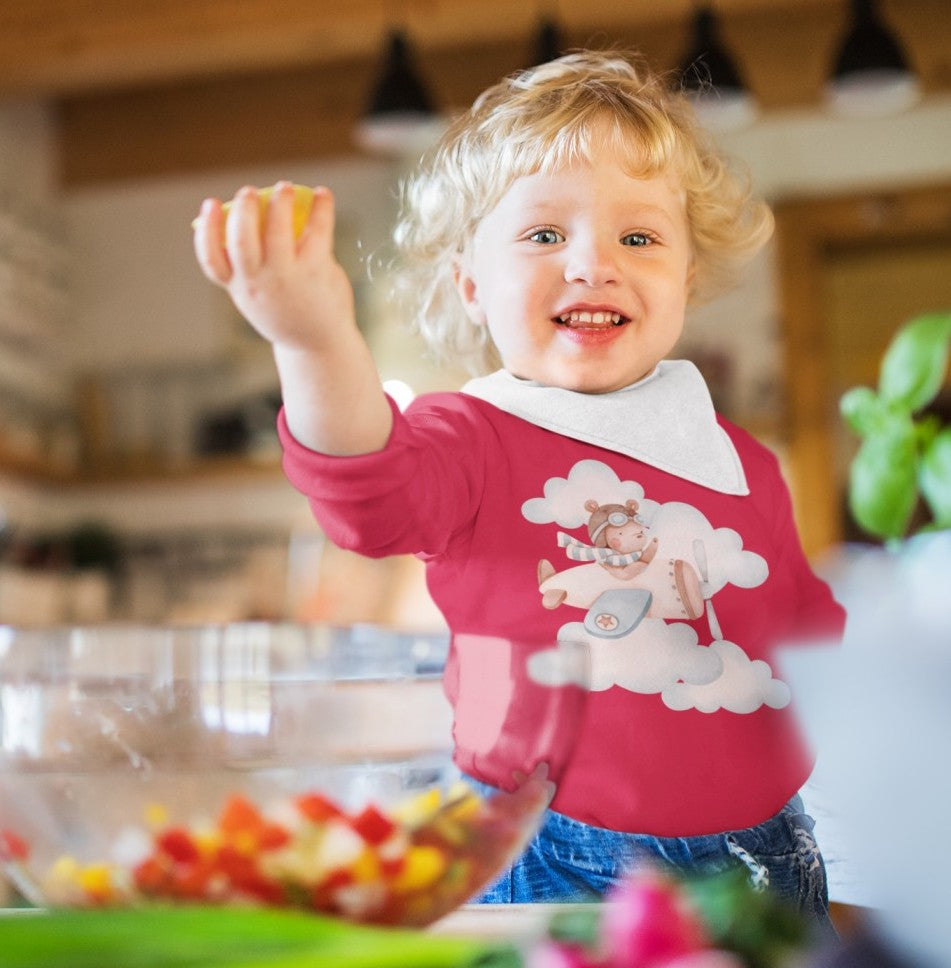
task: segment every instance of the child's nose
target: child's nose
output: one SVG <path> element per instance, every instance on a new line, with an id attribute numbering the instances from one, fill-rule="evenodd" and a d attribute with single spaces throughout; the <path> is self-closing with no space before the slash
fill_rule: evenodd
<path id="1" fill-rule="evenodd" d="M 618 243 L 597 239 L 576 240 L 570 248 L 565 266 L 565 280 L 570 283 L 580 283 L 593 287 L 598 287 L 619 281 L 617 251 Z"/>

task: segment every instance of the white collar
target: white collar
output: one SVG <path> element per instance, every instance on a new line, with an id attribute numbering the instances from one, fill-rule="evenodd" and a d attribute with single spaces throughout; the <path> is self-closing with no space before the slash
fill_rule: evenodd
<path id="1" fill-rule="evenodd" d="M 502 410 L 557 433 L 621 453 L 679 477 L 726 494 L 746 495 L 749 491 L 740 459 L 726 432 L 719 426 L 707 386 L 697 368 L 687 360 L 664 360 L 648 376 L 625 388 L 604 394 L 585 394 L 518 378 L 503 370 L 468 381 L 462 388 L 462 392 L 488 402 Z"/>

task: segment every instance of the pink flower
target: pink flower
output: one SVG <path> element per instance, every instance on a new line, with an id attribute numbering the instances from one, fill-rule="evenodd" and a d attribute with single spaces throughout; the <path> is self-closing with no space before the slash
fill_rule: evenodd
<path id="1" fill-rule="evenodd" d="M 694 955 L 710 948 L 710 941 L 700 916 L 690 905 L 677 883 L 654 871 L 649 871 L 630 876 L 611 890 L 605 905 L 601 930 L 607 957 L 612 968 L 671 968 L 676 959 L 678 968 L 700 968 L 704 963 L 685 960 L 683 956 Z"/>

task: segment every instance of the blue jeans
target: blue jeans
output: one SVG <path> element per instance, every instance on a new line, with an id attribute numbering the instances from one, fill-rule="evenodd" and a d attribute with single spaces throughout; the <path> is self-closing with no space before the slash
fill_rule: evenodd
<path id="1" fill-rule="evenodd" d="M 778 814 L 752 828 L 694 837 L 658 837 L 618 832 L 586 824 L 550 810 L 537 834 L 513 865 L 472 903 L 519 903 L 594 900 L 639 863 L 666 866 L 687 874 L 718 874 L 742 864 L 748 869 L 753 885 L 771 890 L 795 905 L 821 932 L 832 929 L 828 913 L 828 897 L 825 867 L 812 833 L 813 819 L 804 813 L 802 801 L 797 794 Z M 470 780 L 479 789 L 488 794 L 492 788 Z"/>

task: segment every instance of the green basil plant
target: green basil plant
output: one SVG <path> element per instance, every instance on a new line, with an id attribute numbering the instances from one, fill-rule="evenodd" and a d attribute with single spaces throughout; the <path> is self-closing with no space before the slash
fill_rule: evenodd
<path id="1" fill-rule="evenodd" d="M 855 387 L 844 394 L 839 404 L 846 423 L 863 439 L 849 469 L 849 505 L 856 522 L 867 532 L 890 543 L 907 537 L 918 502 L 922 498 L 932 519 L 922 529 L 932 530 L 951 529 L 951 426 L 943 426 L 937 416 L 923 412 L 941 390 L 947 369 L 951 334 L 951 311 L 928 313 L 914 318 L 897 330 L 882 359 L 877 391 L 867 387 Z"/>

